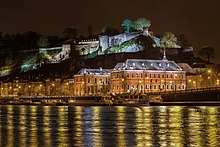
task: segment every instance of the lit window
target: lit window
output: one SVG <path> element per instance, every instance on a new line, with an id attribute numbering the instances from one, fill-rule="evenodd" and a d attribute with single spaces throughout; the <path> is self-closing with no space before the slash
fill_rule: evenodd
<path id="1" fill-rule="evenodd" d="M 160 68 L 161 67 L 161 63 L 159 63 Z"/>
<path id="2" fill-rule="evenodd" d="M 150 66 L 153 66 L 153 63 L 151 63 Z"/>

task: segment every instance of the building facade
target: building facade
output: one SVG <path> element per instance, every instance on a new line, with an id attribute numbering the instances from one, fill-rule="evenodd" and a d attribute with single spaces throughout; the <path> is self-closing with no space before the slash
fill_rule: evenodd
<path id="1" fill-rule="evenodd" d="M 110 70 L 108 69 L 89 69 L 83 68 L 75 75 L 74 76 L 74 95 L 77 96 L 83 96 L 96 95 L 100 95 L 109 93 L 109 82 Z"/>
<path id="2" fill-rule="evenodd" d="M 118 63 L 114 68 L 111 73 L 110 78 L 110 89 L 111 93 L 118 93 L 116 94 L 123 93 L 132 93 L 136 94 L 140 93 L 159 92 L 174 91 L 181 90 L 185 90 L 186 86 L 186 72 L 181 69 L 174 61 L 169 61 L 165 58 L 162 60 L 150 60 L 132 59 L 128 59 L 123 63 Z"/>

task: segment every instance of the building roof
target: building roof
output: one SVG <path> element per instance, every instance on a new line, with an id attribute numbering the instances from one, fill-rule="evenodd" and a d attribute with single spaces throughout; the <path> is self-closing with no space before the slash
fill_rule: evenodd
<path id="1" fill-rule="evenodd" d="M 181 69 L 174 61 L 169 61 L 164 59 L 162 60 L 153 60 L 137 59 L 127 59 L 126 61 L 122 63 L 118 63 L 114 68 L 113 70 L 148 70 L 171 71 L 182 71 L 182 67 Z"/>
<path id="2" fill-rule="evenodd" d="M 110 71 L 112 70 L 108 69 L 101 69 L 103 68 L 97 69 L 89 69 L 83 68 L 75 75 L 85 75 L 83 74 L 90 75 L 110 75 Z"/>

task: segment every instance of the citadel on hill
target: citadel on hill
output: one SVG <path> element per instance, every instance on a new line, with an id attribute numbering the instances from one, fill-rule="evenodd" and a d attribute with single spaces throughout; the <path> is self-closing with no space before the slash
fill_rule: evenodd
<path id="1" fill-rule="evenodd" d="M 188 82 L 188 87 L 195 88 L 203 87 L 201 86 L 207 84 L 201 80 L 201 76 L 208 78 L 209 76 L 206 71 L 210 69 L 206 67 L 209 63 L 199 58 L 195 58 L 193 54 L 193 48 L 185 44 L 184 47 L 177 44 L 177 39 L 173 33 L 165 32 L 163 36 L 155 36 L 152 31 L 149 30 L 151 22 L 144 18 L 140 18 L 132 23 L 130 20 L 124 20 L 122 24 L 126 32 L 121 33 L 110 33 L 106 34 L 105 32 L 96 36 L 91 36 L 86 38 L 66 40 L 62 41 L 62 45 L 53 47 L 42 47 L 38 49 L 25 51 L 18 54 L 18 59 L 16 63 L 9 66 L 2 66 L 0 73 L 4 89 L 10 89 L 11 85 L 15 85 L 12 83 L 19 83 L 20 80 L 23 85 L 32 85 L 31 87 L 35 87 L 41 85 L 51 83 L 55 85 L 63 85 L 73 83 L 74 79 L 72 78 L 82 69 L 94 69 L 98 72 L 100 68 L 112 70 L 120 63 L 122 63 L 128 59 L 140 60 L 159 61 L 157 66 L 166 62 L 163 57 L 165 52 L 166 58 L 170 61 L 176 61 L 175 66 L 187 73 L 183 77 L 193 82 Z M 179 80 L 178 88 L 181 90 L 186 88 L 187 80 Z M 167 76 L 170 76 L 172 83 L 166 88 L 173 89 L 178 89 L 171 86 L 175 86 L 172 79 L 178 74 L 171 74 Z M 210 82 L 210 86 L 217 85 L 218 75 Z M 159 90 L 162 86 L 165 90 L 166 85 L 159 84 L 155 89 Z M 160 66 L 156 70 L 161 71 Z M 37 85 L 33 85 L 33 82 L 37 82 Z M 72 91 L 72 93 L 78 93 L 80 92 Z M 105 31 L 110 31 L 107 27 Z M 164 79 L 159 79 L 160 83 Z M 133 86 L 131 82 L 129 86 Z M 148 83 L 148 87 L 152 84 Z M 112 88 L 113 92 L 116 89 Z M 156 78 L 163 78 L 160 76 Z M 184 73 L 178 73 L 181 75 Z M 159 74 L 155 76 L 161 75 Z"/>

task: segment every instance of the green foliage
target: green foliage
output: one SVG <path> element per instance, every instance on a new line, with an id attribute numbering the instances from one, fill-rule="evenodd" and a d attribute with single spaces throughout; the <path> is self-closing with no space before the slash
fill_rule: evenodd
<path id="1" fill-rule="evenodd" d="M 215 49 L 212 47 L 207 46 L 202 48 L 201 48 L 198 53 L 199 53 L 199 55 L 203 58 L 208 60 L 208 62 L 211 62 L 211 59 L 215 58 L 214 57 Z"/>
<path id="2" fill-rule="evenodd" d="M 165 32 L 162 37 L 161 42 L 164 47 L 171 48 L 178 48 L 181 47 L 177 45 L 177 39 L 175 35 L 173 33 L 169 32 Z"/>
<path id="3" fill-rule="evenodd" d="M 45 36 L 41 36 L 37 43 L 38 45 L 38 47 L 48 47 L 49 45 L 48 38 Z"/>
<path id="4" fill-rule="evenodd" d="M 147 28 L 151 26 L 151 21 L 150 21 L 147 19 L 142 17 L 140 18 L 139 18 L 135 21 L 133 22 L 134 26 L 134 29 L 138 31 L 143 31 L 143 28 L 147 27 Z"/>
<path id="5" fill-rule="evenodd" d="M 177 38 L 177 44 L 182 47 L 185 48 L 191 46 L 190 42 L 189 41 L 185 35 L 186 34 L 180 34 Z"/>
<path id="6" fill-rule="evenodd" d="M 122 26 L 123 26 L 126 33 L 131 32 L 133 29 L 133 22 L 131 20 L 127 19 L 123 20 Z"/>

